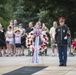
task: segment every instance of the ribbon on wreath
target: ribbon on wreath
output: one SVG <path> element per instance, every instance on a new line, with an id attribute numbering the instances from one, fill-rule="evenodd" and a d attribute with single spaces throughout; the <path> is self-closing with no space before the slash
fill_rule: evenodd
<path id="1" fill-rule="evenodd" d="M 39 37 L 41 33 L 41 31 L 40 30 L 36 28 L 34 31 L 35 41 L 34 52 L 32 60 L 33 63 L 38 63 L 38 59 L 39 47 Z"/>

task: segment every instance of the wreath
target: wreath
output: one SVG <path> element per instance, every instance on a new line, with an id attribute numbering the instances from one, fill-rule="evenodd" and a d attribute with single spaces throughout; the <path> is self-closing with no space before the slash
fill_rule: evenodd
<path id="1" fill-rule="evenodd" d="M 39 37 L 41 41 L 41 45 L 39 45 L 39 54 L 43 54 L 45 50 L 46 48 L 47 50 L 48 44 L 48 38 L 46 32 L 47 31 L 41 31 L 41 33 Z M 31 31 L 26 38 L 26 47 L 29 48 L 30 51 L 33 55 L 34 51 L 35 41 L 35 38 L 34 31 Z"/>

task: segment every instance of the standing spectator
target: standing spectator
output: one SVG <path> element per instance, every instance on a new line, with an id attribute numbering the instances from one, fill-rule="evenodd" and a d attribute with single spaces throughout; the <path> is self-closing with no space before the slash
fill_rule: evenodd
<path id="1" fill-rule="evenodd" d="M 41 29 L 42 25 L 41 21 L 36 22 L 38 23 L 39 29 Z"/>
<path id="2" fill-rule="evenodd" d="M 22 53 L 23 57 L 24 56 L 24 52 L 25 42 L 25 35 L 26 35 L 24 27 L 23 29 L 23 24 L 21 22 L 19 25 L 19 29 L 21 33 L 22 37 L 21 36 L 21 41 Z"/>
<path id="3" fill-rule="evenodd" d="M 56 33 L 55 38 L 57 42 L 58 47 L 59 59 L 59 64 L 60 62 L 59 66 L 66 66 L 67 64 L 67 40 L 68 28 L 69 27 L 65 26 L 65 20 L 67 20 L 63 17 L 59 17 L 61 18 L 58 18 L 60 26 L 59 25 L 56 29 Z"/>
<path id="4" fill-rule="evenodd" d="M 2 47 L 3 49 L 3 55 L 7 54 L 6 53 L 5 48 L 6 45 L 5 40 L 5 31 L 2 27 L 2 24 L 0 22 L 0 56 L 2 56 Z"/>
<path id="5" fill-rule="evenodd" d="M 29 26 L 30 27 L 26 28 L 26 30 L 27 36 L 32 30 L 33 32 L 33 22 L 31 22 L 30 21 Z"/>
<path id="6" fill-rule="evenodd" d="M 52 56 L 55 56 L 55 47 L 58 51 L 57 46 L 55 39 L 55 30 L 57 27 L 57 22 L 55 20 L 53 23 L 53 27 L 50 28 L 50 32 L 51 42 L 52 52 Z M 57 51 L 57 53 L 58 53 L 58 52 Z"/>
<path id="7" fill-rule="evenodd" d="M 33 32 L 33 23 L 31 22 L 30 21 L 29 26 L 26 30 L 26 35 L 28 35 L 32 30 Z M 31 53 L 29 49 L 28 51 L 28 55 L 31 55 Z"/>
<path id="8" fill-rule="evenodd" d="M 16 30 L 17 31 L 19 28 L 18 21 L 15 19 L 13 22 L 13 30 L 14 34 Z M 13 46 L 14 54 L 16 52 L 15 45 L 15 36 L 13 34 L 14 44 L 13 42 Z"/>
<path id="9" fill-rule="evenodd" d="M 14 32 L 19 29 L 18 21 L 16 20 L 14 20 L 14 23 L 13 28 Z"/>
<path id="10" fill-rule="evenodd" d="M 11 20 L 9 26 L 11 26 L 13 28 L 14 23 L 13 20 Z"/>
<path id="11" fill-rule="evenodd" d="M 14 31 L 14 22 L 15 21 L 11 20 L 9 26 L 13 27 L 12 28 L 13 33 Z M 13 35 L 13 40 L 12 49 L 13 54 L 14 52 L 14 33 Z"/>
<path id="12" fill-rule="evenodd" d="M 10 25 L 7 29 L 6 36 L 6 41 L 7 49 L 7 53 L 8 57 L 10 54 L 12 56 L 14 52 L 13 51 L 13 47 L 12 49 L 13 43 L 13 34 L 12 27 Z"/>
<path id="13" fill-rule="evenodd" d="M 48 28 L 46 26 L 44 22 L 42 25 L 42 33 L 46 34 L 46 36 L 49 32 Z M 44 52 L 45 56 L 47 56 L 47 46 Z"/>

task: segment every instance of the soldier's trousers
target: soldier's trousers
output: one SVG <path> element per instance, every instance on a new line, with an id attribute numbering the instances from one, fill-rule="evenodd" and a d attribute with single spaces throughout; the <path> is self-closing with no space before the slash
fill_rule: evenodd
<path id="1" fill-rule="evenodd" d="M 67 45 L 63 45 L 65 46 L 58 46 L 59 59 L 60 64 L 66 65 L 67 61 Z"/>

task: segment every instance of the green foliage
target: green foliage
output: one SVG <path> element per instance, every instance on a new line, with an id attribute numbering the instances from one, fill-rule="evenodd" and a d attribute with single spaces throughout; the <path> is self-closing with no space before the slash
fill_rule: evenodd
<path id="1" fill-rule="evenodd" d="M 71 30 L 75 30 L 75 26 L 73 29 L 72 26 L 74 26 L 76 23 L 75 19 L 76 21 L 76 0 L 37 0 L 39 1 L 35 0 L 0 0 L 0 16 L 4 21 L 8 22 L 12 19 L 18 19 L 20 23 L 21 22 L 23 22 L 27 27 L 27 25 L 30 21 L 37 22 L 39 20 L 43 21 L 42 22 L 46 23 L 46 24 L 48 27 L 49 28 L 51 27 L 52 23 L 54 20 L 58 20 L 58 17 L 63 16 L 66 18 L 67 18 L 67 22 L 65 23 L 70 24 L 67 26 L 69 26 Z"/>
<path id="2" fill-rule="evenodd" d="M 35 23 L 38 19 L 37 14 L 35 10 L 35 7 L 33 2 L 27 1 L 27 4 L 25 0 L 19 0 L 17 4 L 16 10 L 14 12 L 14 18 L 18 20 L 20 22 L 24 23 L 25 25 L 26 27 L 27 25 L 30 21 L 35 21 Z"/>
<path id="3" fill-rule="evenodd" d="M 0 17 L 0 22 L 5 29 L 7 29 L 7 27 L 9 24 L 9 22 Z"/>
<path id="4" fill-rule="evenodd" d="M 40 11 L 40 13 L 38 13 L 39 19 L 41 21 L 46 22 L 49 16 L 48 17 L 48 12 L 50 11 Z"/>

